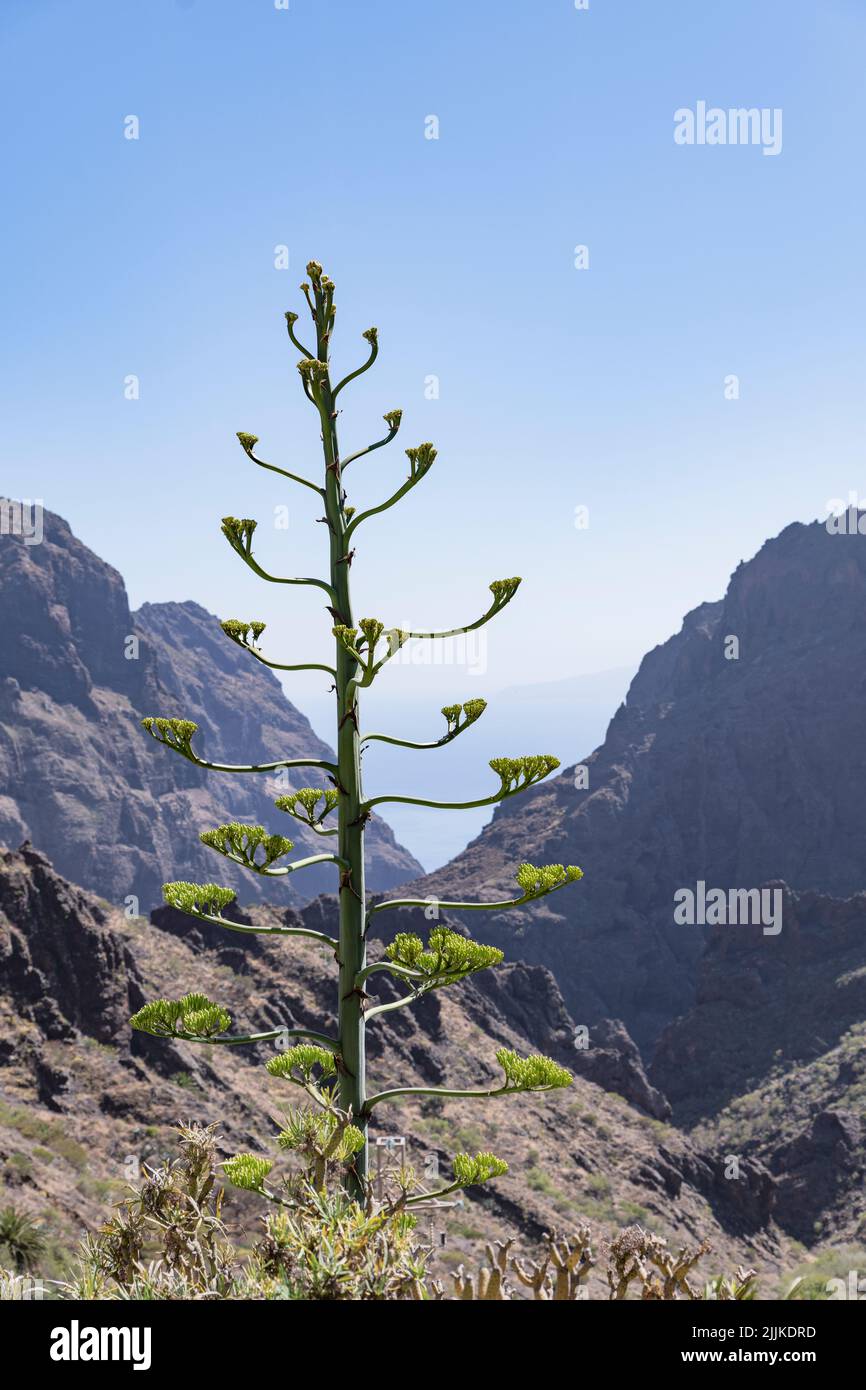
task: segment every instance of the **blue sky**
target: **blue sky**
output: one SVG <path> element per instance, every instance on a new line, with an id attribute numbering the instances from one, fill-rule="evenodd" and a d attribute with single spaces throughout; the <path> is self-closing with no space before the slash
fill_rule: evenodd
<path id="1" fill-rule="evenodd" d="M 337 364 L 360 362 L 363 328 L 379 325 L 379 364 L 344 396 L 343 450 L 374 438 L 384 410 L 404 407 L 400 447 L 431 438 L 441 451 L 433 472 L 402 507 L 366 526 L 353 571 L 359 610 L 401 625 L 448 626 L 481 612 L 490 578 L 524 574 L 522 595 L 490 630 L 483 672 L 405 666 L 388 673 L 388 696 L 423 706 L 513 685 L 632 665 L 697 603 L 720 596 L 732 569 L 790 521 L 823 515 L 827 498 L 865 490 L 862 130 L 866 127 L 866 17 L 860 0 L 594 1 L 581 13 L 570 0 L 411 4 L 403 0 L 293 0 L 287 13 L 268 0 L 5 1 L 2 8 L 5 316 L 0 383 L 4 438 L 1 489 L 11 496 L 40 497 L 126 577 L 132 601 L 193 598 L 223 615 L 264 617 L 275 659 L 322 658 L 331 644 L 315 592 L 266 588 L 241 568 L 218 532 L 223 513 L 259 517 L 262 561 L 283 574 L 316 572 L 326 552 L 314 500 L 247 463 L 233 436 L 241 428 L 261 435 L 263 456 L 304 470 L 318 467 L 315 419 L 300 390 L 281 314 L 299 306 L 304 263 L 316 256 L 337 282 Z M 673 111 L 697 103 L 783 109 L 783 152 L 770 158 L 754 147 L 677 147 Z M 356 466 L 346 480 L 354 502 L 376 502 L 402 480 L 405 460 L 397 444 Z M 289 531 L 273 529 L 273 506 L 290 505 Z M 140 400 L 123 399 L 126 375 L 140 377 Z M 574 269 L 574 245 L 589 246 L 589 270 Z M 740 400 L 724 399 L 724 378 L 739 375 Z M 140 140 L 123 138 L 127 115 L 140 118 Z M 273 267 L 278 244 L 289 246 L 289 271 Z M 423 138 L 428 115 L 440 119 L 439 140 Z M 428 375 L 440 378 L 439 400 L 424 399 Z M 577 506 L 589 506 L 589 529 L 574 527 Z M 304 706 L 307 676 L 289 689 Z"/>

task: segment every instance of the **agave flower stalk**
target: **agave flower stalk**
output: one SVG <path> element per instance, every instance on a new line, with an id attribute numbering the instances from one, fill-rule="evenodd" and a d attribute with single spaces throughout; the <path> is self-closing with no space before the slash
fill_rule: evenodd
<path id="1" fill-rule="evenodd" d="M 332 383 L 331 348 L 335 317 L 334 284 L 314 261 L 301 288 L 313 321 L 309 346 L 296 333 L 297 313 L 285 314 L 289 339 L 302 356 L 298 366 L 303 392 L 316 411 L 323 454 L 319 481 L 265 461 L 256 451 L 258 436 L 239 431 L 240 446 L 252 462 L 318 494 L 324 506 L 329 551 L 327 577 L 286 578 L 269 574 L 254 555 L 256 520 L 226 516 L 221 529 L 233 552 L 259 577 L 270 584 L 313 586 L 327 593 L 334 640 L 334 664 L 277 662 L 261 651 L 265 622 L 227 618 L 220 624 L 226 637 L 269 668 L 288 671 L 318 670 L 333 678 L 336 760 L 301 758 L 238 766 L 213 763 L 192 748 L 197 725 L 181 717 L 147 717 L 142 725 L 153 738 L 202 769 L 246 773 L 305 767 L 319 770 L 329 785 L 299 789 L 276 799 L 275 807 L 329 841 L 333 850 L 291 861 L 292 841 L 261 826 L 233 822 L 202 832 L 201 841 L 233 864 L 265 878 L 283 878 L 314 863 L 334 866 L 339 906 L 337 936 L 300 928 L 249 926 L 228 914 L 235 893 L 216 884 L 165 884 L 164 899 L 182 912 L 237 933 L 309 937 L 334 954 L 337 970 L 337 1035 L 284 1028 L 232 1036 L 230 1014 L 200 993 L 144 1005 L 132 1025 L 156 1035 L 212 1046 L 276 1042 L 282 1050 L 266 1064 L 271 1076 L 300 1087 L 314 1110 L 292 1111 L 278 1140 L 280 1147 L 306 1156 L 313 1164 L 317 1185 L 334 1166 L 350 1196 L 368 1199 L 368 1126 L 375 1107 L 410 1096 L 491 1098 L 570 1085 L 570 1073 L 546 1057 L 521 1058 L 503 1048 L 495 1054 L 504 1078 L 499 1085 L 470 1089 L 395 1086 L 368 1096 L 365 1051 L 366 1028 L 377 1018 L 501 961 L 502 952 L 440 925 L 430 931 L 427 943 L 412 933 L 397 933 L 379 962 L 367 964 L 367 937 L 372 916 L 385 910 L 426 904 L 425 900 L 394 898 L 368 907 L 365 880 L 365 831 L 376 806 L 390 802 L 456 809 L 493 805 L 531 788 L 558 768 L 558 759 L 548 755 L 493 759 L 489 765 L 500 783 L 492 793 L 468 802 L 436 802 L 423 797 L 364 796 L 360 753 L 378 741 L 418 750 L 442 747 L 468 731 L 486 710 L 484 699 L 444 706 L 445 734 L 426 742 L 361 731 L 361 695 L 407 640 L 446 638 L 476 630 L 497 615 L 514 597 L 521 582 L 516 576 L 491 582 L 492 599 L 478 619 L 444 631 L 388 629 L 381 618 L 355 617 L 350 582 L 356 537 L 362 525 L 392 508 L 425 479 L 438 454 L 429 441 L 406 449 L 408 476 L 379 504 L 359 512 L 349 504 L 343 478 L 348 466 L 391 443 L 401 427 L 402 411 L 385 412 L 386 436 L 342 458 L 339 445 L 337 399 L 347 385 L 372 367 L 380 350 L 376 328 L 363 333 L 369 349 L 364 363 Z M 529 903 L 580 879 L 577 866 L 516 866 L 517 894 L 497 901 L 441 903 L 442 907 L 461 911 L 498 910 Z M 488 1152 L 454 1157 L 454 1180 L 437 1192 L 406 1197 L 406 1206 L 500 1175 L 507 1168 L 503 1161 Z M 238 1185 L 284 1201 L 264 1185 L 273 1164 L 260 1156 L 242 1153 L 225 1165 L 227 1176 Z M 365 986 L 378 971 L 388 971 L 407 992 L 388 1004 L 371 1005 Z"/>

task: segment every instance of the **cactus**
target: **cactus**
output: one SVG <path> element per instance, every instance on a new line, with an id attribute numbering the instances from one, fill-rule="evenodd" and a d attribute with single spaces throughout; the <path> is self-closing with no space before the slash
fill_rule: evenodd
<path id="1" fill-rule="evenodd" d="M 507 1301 L 511 1296 L 507 1282 L 508 1262 L 509 1253 L 513 1240 L 495 1242 L 486 1246 L 488 1265 L 482 1266 L 474 1277 L 466 1272 L 462 1263 L 452 1275 L 455 1297 L 462 1301 L 478 1300 L 485 1301 Z M 443 1296 L 440 1288 L 435 1291 Z"/>
<path id="2" fill-rule="evenodd" d="M 693 1288 L 688 1277 L 703 1256 L 710 1251 L 710 1243 L 705 1241 L 690 1251 L 682 1247 L 675 1255 L 668 1247 L 663 1238 L 650 1234 L 636 1224 L 622 1230 L 611 1244 L 608 1278 L 611 1299 L 618 1300 L 628 1298 L 632 1282 L 638 1286 L 641 1300 L 696 1300 L 702 1298 L 702 1293 Z"/>
<path id="3" fill-rule="evenodd" d="M 545 1237 L 548 1252 L 541 1262 L 532 1262 L 527 1270 L 517 1259 L 512 1259 L 512 1267 L 521 1282 L 532 1289 L 534 1300 L 573 1301 L 582 1296 L 581 1291 L 596 1261 L 591 1246 L 591 1230 L 584 1225 L 570 1238 L 560 1239 L 555 1231 Z"/>
<path id="4" fill-rule="evenodd" d="M 567 1237 L 560 1238 L 555 1230 L 543 1237 L 547 1249 L 540 1259 L 525 1264 L 511 1253 L 512 1240 L 486 1245 L 487 1263 L 471 1274 L 462 1264 L 451 1274 L 455 1300 L 507 1301 L 521 1297 L 519 1287 L 508 1280 L 512 1272 L 536 1301 L 576 1301 L 588 1298 L 587 1279 L 601 1257 L 605 1266 L 609 1300 L 624 1300 L 631 1297 L 633 1284 L 637 1298 L 647 1301 L 667 1301 L 711 1299 L 748 1300 L 756 1296 L 756 1272 L 738 1267 L 733 1276 L 717 1276 L 697 1291 L 687 1278 L 711 1248 L 708 1240 L 691 1250 L 671 1251 L 664 1238 L 650 1234 L 637 1225 L 621 1229 L 611 1243 L 600 1241 L 598 1257 L 593 1249 L 591 1228 L 583 1226 Z M 441 1281 L 430 1279 L 428 1286 L 431 1297 L 440 1301 L 448 1298 Z"/>
<path id="5" fill-rule="evenodd" d="M 239 867 L 266 877 L 282 877 L 313 864 L 332 864 L 338 875 L 339 927 L 336 937 L 298 927 L 261 927 L 236 921 L 231 909 L 234 893 L 216 884 L 166 884 L 165 900 L 179 911 L 234 932 L 307 937 L 333 953 L 337 964 L 338 1028 L 333 1037 L 303 1029 L 279 1029 L 242 1036 L 230 1034 L 230 1017 L 220 1005 L 197 995 L 145 1005 L 131 1021 L 137 1029 L 211 1046 L 274 1041 L 284 1050 L 267 1064 L 276 1081 L 301 1087 L 319 1115 L 316 1121 L 292 1113 L 279 1139 L 279 1146 L 305 1154 L 313 1163 L 319 1184 L 334 1169 L 350 1198 L 369 1198 L 367 1129 L 376 1106 L 408 1096 L 502 1096 L 569 1085 L 570 1073 L 545 1057 L 522 1058 L 502 1048 L 495 1056 L 504 1074 L 500 1084 L 478 1089 L 398 1087 L 370 1096 L 366 1089 L 365 1032 L 377 1016 L 498 963 L 503 953 L 441 926 L 431 931 L 427 942 L 412 934 L 398 933 L 376 965 L 367 963 L 367 938 L 373 914 L 418 903 L 410 898 L 367 903 L 363 838 L 377 806 L 395 801 L 454 810 L 495 805 L 535 785 L 558 768 L 558 760 L 547 754 L 492 759 L 490 766 L 499 783 L 493 793 L 466 803 L 387 795 L 365 798 L 361 774 L 361 753 L 379 740 L 410 749 L 437 748 L 464 734 L 485 713 L 485 700 L 475 698 L 443 707 L 446 733 L 426 743 L 361 730 L 361 693 L 378 678 L 387 662 L 410 640 L 450 637 L 479 629 L 512 602 L 522 581 L 517 576 L 492 581 L 488 606 L 476 620 L 443 632 L 391 628 L 379 617 L 355 618 L 349 584 L 358 530 L 401 500 L 428 475 L 438 456 L 430 441 L 406 449 L 409 474 L 386 500 L 360 511 L 349 504 L 345 484 L 348 467 L 394 440 L 402 425 L 401 410 L 384 413 L 387 435 L 344 457 L 338 443 L 338 399 L 346 386 L 374 364 L 380 347 L 377 328 L 365 330 L 368 358 L 337 382 L 331 380 L 331 343 L 335 320 L 334 283 L 313 260 L 301 289 L 313 322 L 309 346 L 298 336 L 298 313 L 285 314 L 288 337 L 299 353 L 298 372 L 304 394 L 315 410 L 323 453 L 320 481 L 265 461 L 257 452 L 259 436 L 242 430 L 236 435 L 246 459 L 315 493 L 324 507 L 329 552 L 328 577 L 287 578 L 268 573 L 256 557 L 256 520 L 224 516 L 221 530 L 234 554 L 258 577 L 271 584 L 312 586 L 325 592 L 335 646 L 332 665 L 270 661 L 260 647 L 265 622 L 228 617 L 220 623 L 225 637 L 262 664 L 279 671 L 318 670 L 331 676 L 335 695 L 336 759 L 300 758 L 233 767 L 208 761 L 192 744 L 198 726 L 185 718 L 152 716 L 141 721 L 151 737 L 200 768 L 241 774 L 299 768 L 316 768 L 327 786 L 302 788 L 276 799 L 276 808 L 332 842 L 331 851 L 286 863 L 293 841 L 260 825 L 227 824 L 202 831 L 201 842 Z M 501 909 L 528 903 L 581 879 L 578 866 L 520 864 L 514 868 L 518 892 L 502 901 L 441 903 L 441 908 L 465 911 Z M 490 1153 L 455 1156 L 453 1182 L 435 1192 L 401 1197 L 405 1206 L 499 1176 L 507 1165 Z M 231 1159 L 225 1171 L 237 1184 L 266 1194 L 270 1162 L 251 1153 Z M 364 983 L 379 970 L 388 971 L 407 993 L 386 1004 L 370 1006 Z M 503 1278 L 503 1265 L 497 1254 L 480 1297 L 496 1297 Z"/>

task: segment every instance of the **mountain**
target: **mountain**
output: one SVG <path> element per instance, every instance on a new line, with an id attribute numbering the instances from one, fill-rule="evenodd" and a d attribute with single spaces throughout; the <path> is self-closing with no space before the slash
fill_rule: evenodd
<path id="1" fill-rule="evenodd" d="M 575 1020 L 589 1024 L 602 1017 L 619 1017 L 647 1054 L 663 1029 L 692 1007 L 708 927 L 677 924 L 674 895 L 703 883 L 709 888 L 750 890 L 779 879 L 792 889 L 848 897 L 866 887 L 862 842 L 866 808 L 866 743 L 862 735 L 862 709 L 866 683 L 866 541 L 858 534 L 836 535 L 819 523 L 791 525 L 734 572 L 725 597 L 689 612 L 679 633 L 646 655 L 600 746 L 583 760 L 589 786 L 572 769 L 499 807 L 490 825 L 450 865 L 411 884 L 411 892 L 447 899 L 497 899 L 508 889 L 520 861 L 578 863 L 585 871 L 584 881 L 531 907 L 500 914 L 471 913 L 474 934 L 524 958 L 550 965 Z"/>
<path id="2" fill-rule="evenodd" d="M 95 1228 L 145 1162 L 156 1164 L 176 1148 L 171 1127 L 181 1120 L 219 1123 L 224 1153 L 267 1150 L 286 1093 L 261 1065 L 271 1055 L 266 1044 L 251 1048 L 201 1048 L 131 1032 L 127 1018 L 147 999 L 201 989 L 230 1010 L 236 1032 L 291 1026 L 334 1028 L 334 962 L 310 940 L 243 939 L 162 907 L 147 918 L 132 918 L 60 878 L 43 855 L 26 845 L 0 854 L 0 1170 L 6 1201 L 39 1217 L 57 1263 L 87 1228 Z M 404 1136 L 408 1160 L 421 1170 L 433 1162 L 446 1175 L 453 1152 L 491 1148 L 508 1158 L 510 1173 L 486 1187 L 469 1189 L 462 1204 L 430 1216 L 447 1240 L 436 1256 L 439 1273 L 467 1259 L 477 1264 L 485 1240 L 518 1235 L 530 1248 L 545 1231 L 590 1222 L 598 1240 L 637 1220 L 677 1245 L 710 1239 L 707 1275 L 744 1263 L 759 1270 L 765 1297 L 800 1257 L 772 1216 L 777 1180 L 758 1159 L 744 1162 L 741 1182 L 726 1182 L 723 1153 L 684 1136 L 650 1112 L 663 1103 L 647 1082 L 625 1029 L 611 1020 L 598 1028 L 593 1061 L 575 1049 L 574 1027 L 552 975 L 542 967 L 514 961 L 423 999 L 417 1007 L 381 1015 L 368 1034 L 370 1085 L 484 1086 L 493 1083 L 497 1047 L 546 1052 L 579 1072 L 569 1090 L 494 1102 L 410 1100 L 377 1111 L 373 1139 Z M 234 914 L 246 923 L 335 929 L 336 899 L 323 897 L 300 908 L 253 905 Z M 231 1191 L 225 1213 L 233 1229 L 255 1233 L 256 1199 Z M 397 997 L 396 987 L 380 972 L 368 984 L 383 999 Z M 405 925 L 424 928 L 420 912 Z"/>
<path id="3" fill-rule="evenodd" d="M 160 884 L 173 878 L 241 884 L 232 866 L 199 843 L 196 832 L 230 820 L 260 822 L 275 830 L 288 830 L 272 803 L 280 788 L 262 777 L 203 772 L 149 738 L 138 725 L 142 715 L 188 716 L 199 724 L 201 752 L 213 762 L 240 763 L 333 754 L 286 698 L 275 675 L 225 638 L 215 618 L 195 603 L 148 604 L 131 614 L 121 576 L 83 545 L 59 516 L 45 512 L 42 544 L 28 545 L 12 534 L 0 540 L 0 843 L 15 844 L 26 838 L 48 853 L 61 872 L 118 905 L 131 897 L 130 911 L 146 910 L 161 899 Z M 383 891 L 422 868 L 378 817 L 367 834 L 370 885 Z M 333 886 L 333 872 L 321 865 L 292 878 L 286 889 L 287 901 L 300 901 Z M 292 820 L 290 834 L 300 851 L 320 852 L 321 840 Z M 294 785 L 318 784 L 316 770 L 298 770 Z M 245 898 L 262 896 L 264 881 L 244 884 Z"/>

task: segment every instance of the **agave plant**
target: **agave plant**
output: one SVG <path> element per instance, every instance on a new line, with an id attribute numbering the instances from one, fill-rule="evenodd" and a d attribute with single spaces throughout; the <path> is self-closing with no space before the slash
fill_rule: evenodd
<path id="1" fill-rule="evenodd" d="M 280 1147 L 302 1153 L 320 1175 L 334 1165 L 350 1198 L 368 1194 L 368 1128 L 376 1107 L 410 1096 L 502 1096 L 569 1085 L 570 1074 L 546 1057 L 522 1058 L 502 1048 L 496 1055 L 504 1076 L 501 1084 L 478 1090 L 400 1086 L 368 1094 L 365 1058 L 366 1029 L 382 1015 L 501 961 L 502 953 L 443 926 L 432 928 L 428 940 L 401 931 L 386 948 L 384 959 L 368 965 L 367 940 L 373 915 L 406 906 L 428 906 L 426 900 L 392 898 L 369 905 L 365 888 L 365 830 L 376 808 L 393 801 L 453 810 L 495 805 L 530 788 L 555 771 L 559 760 L 547 754 L 492 759 L 490 765 L 498 784 L 491 793 L 471 802 L 436 802 L 420 796 L 364 796 L 360 754 L 378 741 L 418 750 L 442 747 L 468 731 L 485 712 L 485 700 L 473 699 L 444 706 L 445 733 L 425 743 L 362 730 L 361 696 L 406 642 L 448 638 L 480 628 L 511 603 L 522 581 L 516 577 L 492 581 L 488 606 L 476 620 L 443 632 L 389 628 L 380 617 L 355 618 L 349 581 L 359 530 L 405 497 L 433 468 L 437 451 L 429 441 L 407 449 L 408 475 L 385 500 L 360 512 L 349 503 L 345 482 L 348 468 L 394 440 L 401 426 L 401 410 L 385 413 L 386 435 L 348 455 L 342 455 L 336 429 L 345 387 L 372 366 L 378 354 L 378 330 L 365 331 L 369 353 L 364 364 L 333 382 L 330 357 L 335 317 L 334 284 L 314 261 L 301 288 L 311 315 L 315 352 L 298 338 L 296 312 L 285 314 L 289 340 L 302 355 L 298 368 L 303 391 L 315 412 L 323 449 L 322 471 L 317 481 L 267 462 L 257 454 L 258 435 L 239 432 L 240 445 L 250 461 L 316 493 L 324 507 L 329 553 L 328 577 L 284 578 L 265 571 L 254 554 L 255 519 L 224 517 L 221 529 L 235 555 L 266 583 L 314 586 L 326 593 L 334 641 L 334 665 L 281 663 L 268 658 L 260 646 L 265 623 L 228 617 L 221 625 L 225 636 L 259 662 L 278 671 L 323 670 L 334 682 L 335 759 L 298 758 L 236 767 L 210 762 L 193 748 L 197 725 L 183 718 L 149 717 L 142 722 L 149 735 L 198 767 L 242 774 L 302 768 L 316 769 L 326 786 L 301 788 L 276 799 L 275 807 L 333 844 L 318 854 L 291 861 L 293 841 L 264 827 L 231 823 L 202 832 L 201 841 L 232 863 L 260 876 L 280 878 L 314 864 L 332 864 L 337 877 L 339 924 L 337 936 L 298 927 L 260 927 L 238 923 L 224 913 L 235 893 L 216 884 L 169 883 L 164 888 L 165 901 L 184 913 L 238 933 L 307 936 L 335 956 L 338 1024 L 334 1037 L 307 1029 L 279 1029 L 242 1036 L 232 1034 L 230 1016 L 220 1005 L 196 993 L 144 1005 L 132 1025 L 155 1034 L 213 1046 L 272 1041 L 284 1049 L 267 1064 L 272 1076 L 300 1087 L 313 1104 L 316 1120 L 293 1111 L 279 1137 Z M 516 864 L 516 893 L 500 902 L 440 902 L 443 910 L 498 910 L 532 902 L 581 878 L 577 866 Z M 454 1180 L 437 1193 L 412 1196 L 409 1205 L 504 1173 L 504 1162 L 487 1152 L 454 1157 Z M 235 1184 L 280 1199 L 269 1188 L 270 1160 L 243 1153 L 227 1163 L 226 1173 Z M 388 1004 L 370 1004 L 364 985 L 376 971 L 388 971 L 406 992 Z"/>
<path id="2" fill-rule="evenodd" d="M 0 1209 L 0 1263 L 7 1262 L 18 1275 L 36 1268 L 45 1248 L 44 1236 L 38 1224 L 30 1215 L 10 1204 Z"/>

